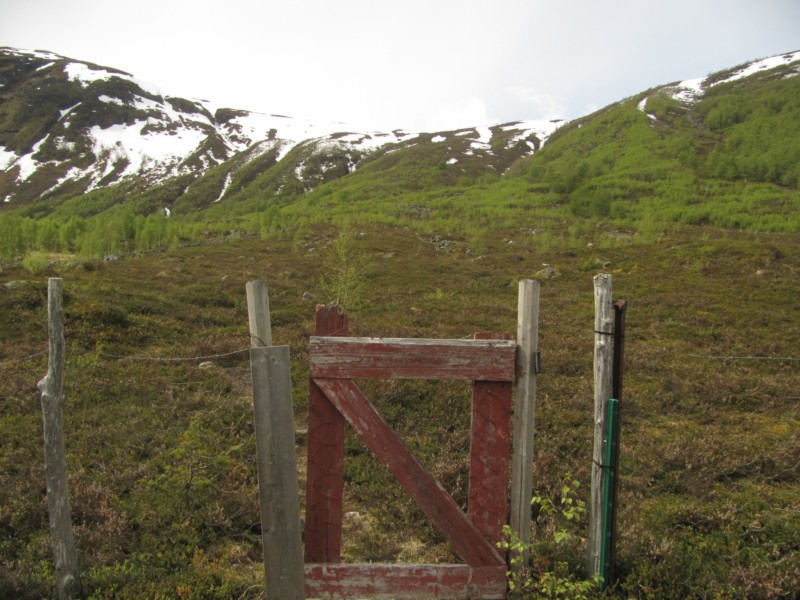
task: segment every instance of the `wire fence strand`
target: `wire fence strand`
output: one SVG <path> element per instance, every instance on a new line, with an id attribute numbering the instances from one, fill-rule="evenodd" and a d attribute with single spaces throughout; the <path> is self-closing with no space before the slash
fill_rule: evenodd
<path id="1" fill-rule="evenodd" d="M 99 356 L 108 359 L 141 362 L 168 363 L 193 362 L 223 358 L 248 353 L 249 346 L 229 352 L 198 356 L 184 357 L 162 357 L 135 355 L 117 355 L 100 351 Z M 658 354 L 679 356 L 702 360 L 725 361 L 751 361 L 800 362 L 800 357 L 786 356 L 752 355 L 730 355 L 690 353 L 667 350 L 663 348 L 655 349 Z M 35 353 L 0 363 L 0 369 L 7 368 L 39 357 L 47 354 L 49 350 L 45 349 Z M 462 339 L 472 339 L 470 335 Z M 85 354 L 85 351 L 77 351 L 81 354 Z"/>
<path id="2" fill-rule="evenodd" d="M 11 365 L 17 364 L 28 361 L 48 353 L 48 350 L 43 350 L 36 353 L 15 359 L 0 363 L 0 368 L 4 368 Z"/>
<path id="3" fill-rule="evenodd" d="M 780 356 L 756 355 L 730 355 L 702 354 L 672 351 L 661 348 L 656 351 L 660 354 L 674 355 L 704 360 L 733 361 L 767 361 L 790 362 L 795 362 L 800 361 L 800 357 Z"/>
<path id="4" fill-rule="evenodd" d="M 119 360 L 124 360 L 140 362 L 156 362 L 160 363 L 185 362 L 201 361 L 228 357 L 245 353 L 249 351 L 249 347 L 224 353 L 190 357 L 154 357 L 150 356 L 120 355 L 116 355 L 105 353 L 100 353 L 101 357 Z"/>

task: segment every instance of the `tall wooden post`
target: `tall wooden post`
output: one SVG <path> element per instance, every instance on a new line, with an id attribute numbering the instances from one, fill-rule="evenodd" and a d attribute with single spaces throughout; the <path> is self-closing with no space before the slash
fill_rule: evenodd
<path id="1" fill-rule="evenodd" d="M 587 570 L 590 575 L 599 574 L 602 537 L 603 467 L 604 461 L 604 435 L 606 428 L 606 411 L 607 401 L 612 397 L 614 321 L 612 295 L 612 277 L 608 274 L 600 274 L 594 277 L 595 316 L 594 375 L 594 434 L 591 479 L 591 494 L 589 510 L 589 524 Z"/>
<path id="2" fill-rule="evenodd" d="M 341 559 L 344 476 L 344 453 L 345 421 L 342 415 L 312 380 L 309 389 L 307 487 L 306 494 L 306 521 L 304 558 L 307 563 L 339 563 Z M 318 305 L 315 314 L 315 336 L 347 336 L 349 332 L 349 318 L 335 306 Z"/>
<path id="3" fill-rule="evenodd" d="M 538 333 L 539 283 L 534 280 L 523 280 L 519 282 L 518 305 L 517 348 L 517 373 L 515 389 L 511 489 L 510 526 L 524 545 L 530 542 L 532 484 L 536 383 L 538 368 Z"/>
<path id="4" fill-rule="evenodd" d="M 63 279 L 51 277 L 48 281 L 48 320 L 49 348 L 48 373 L 37 385 L 42 394 L 41 399 L 43 412 L 44 446 L 46 467 L 45 471 L 50 531 L 54 556 L 57 592 L 60 599 L 78 598 L 81 588 L 71 521 L 71 511 L 68 488 L 62 410 L 64 401 L 63 388 L 65 357 L 65 344 L 63 328 L 63 308 L 62 301 Z"/>
<path id="5" fill-rule="evenodd" d="M 272 339 L 270 317 L 269 299 L 267 285 L 263 280 L 255 280 L 247 283 L 246 287 L 251 347 L 267 347 L 272 346 Z"/>
<path id="6" fill-rule="evenodd" d="M 253 384 L 254 416 L 258 475 L 267 598 L 276 600 L 305 598 L 305 576 L 302 552 L 293 410 L 292 403 L 289 346 L 271 346 L 271 332 L 267 288 L 262 280 L 247 283 L 247 293 L 251 340 L 250 358 Z"/>

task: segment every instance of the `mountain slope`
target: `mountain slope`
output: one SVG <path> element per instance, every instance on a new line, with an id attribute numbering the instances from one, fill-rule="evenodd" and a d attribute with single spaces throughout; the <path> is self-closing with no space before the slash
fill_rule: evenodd
<path id="1" fill-rule="evenodd" d="M 370 153 L 420 137 L 404 131 L 351 133 L 343 123 L 313 123 L 278 115 L 267 115 L 226 108 L 214 108 L 211 102 L 164 96 L 158 88 L 135 79 L 130 74 L 45 52 L 25 52 L 4 47 L 0 51 L 0 195 L 6 204 L 17 206 L 40 200 L 65 199 L 122 183 L 127 184 L 121 202 L 133 192 L 180 177 L 188 177 L 185 184 L 223 165 L 183 201 L 184 206 L 205 207 L 257 181 L 257 189 L 287 198 L 350 172 Z M 524 143 L 502 148 L 501 157 L 513 153 L 513 159 L 533 151 L 558 125 L 547 122 L 506 126 Z M 488 127 L 477 135 L 484 155 L 493 138 Z M 275 173 L 268 172 L 294 150 L 294 155 Z"/>
<path id="2" fill-rule="evenodd" d="M 796 216 L 799 208 L 797 190 L 800 171 L 800 51 L 744 65 L 705 78 L 661 86 L 622 101 L 570 123 L 555 133 L 544 149 L 515 170 L 554 202 L 568 203 L 574 216 L 628 218 L 650 217 L 658 220 L 765 229 L 785 229 L 787 215 Z M 794 218 L 791 227 L 798 227 Z"/>
<path id="3" fill-rule="evenodd" d="M 44 53 L 28 53 L 7 49 L 0 52 L 0 198 L 0 256 L 11 259 L 36 249 L 95 257 L 203 240 L 216 235 L 267 234 L 320 222 L 378 222 L 481 237 L 489 229 L 524 227 L 541 230 L 543 221 L 609 220 L 628 231 L 664 231 L 679 223 L 763 231 L 800 232 L 800 77 L 800 51 L 760 60 L 699 79 L 676 82 L 648 90 L 571 122 L 520 122 L 435 133 L 383 132 L 348 132 L 342 124 L 313 124 L 285 117 L 214 108 L 209 102 L 168 97 L 124 73 Z"/>

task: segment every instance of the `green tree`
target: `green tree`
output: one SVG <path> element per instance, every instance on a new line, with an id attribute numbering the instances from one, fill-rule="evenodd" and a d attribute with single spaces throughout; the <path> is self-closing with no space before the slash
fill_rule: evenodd
<path id="1" fill-rule="evenodd" d="M 145 220 L 140 222 L 140 227 L 137 231 L 136 240 L 136 250 L 142 252 L 154 250 L 164 247 L 168 245 L 167 226 L 166 218 L 161 214 L 148 216 Z"/>
<path id="2" fill-rule="evenodd" d="M 37 229 L 36 242 L 36 247 L 41 250 L 45 251 L 54 252 L 61 250 L 61 239 L 58 225 L 48 218 L 39 222 Z"/>
<path id="3" fill-rule="evenodd" d="M 332 244 L 331 248 L 324 262 L 324 272 L 320 286 L 321 290 L 327 301 L 337 303 L 341 310 L 348 311 L 357 309 L 365 303 L 366 280 L 365 273 L 368 263 L 366 256 L 356 251 L 355 246 L 356 235 L 350 225 L 344 225 L 340 230 L 339 234 Z"/>
<path id="4" fill-rule="evenodd" d="M 66 251 L 73 251 L 77 250 L 78 245 L 80 238 L 86 230 L 87 226 L 85 219 L 77 216 L 72 216 L 60 227 L 60 238 L 61 248 Z"/>
<path id="5" fill-rule="evenodd" d="M 25 249 L 25 243 L 22 223 L 22 219 L 13 214 L 5 213 L 0 213 L 0 257 L 4 260 L 10 260 L 24 253 Z"/>

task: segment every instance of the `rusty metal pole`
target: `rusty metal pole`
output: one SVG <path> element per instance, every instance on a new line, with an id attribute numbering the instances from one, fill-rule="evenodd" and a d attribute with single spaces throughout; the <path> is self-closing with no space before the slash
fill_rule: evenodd
<path id="1" fill-rule="evenodd" d="M 609 584 L 615 580 L 618 501 L 619 475 L 619 457 L 622 410 L 624 360 L 625 318 L 627 307 L 627 300 L 617 300 L 613 302 L 614 314 L 614 345 L 612 387 L 612 397 L 618 401 L 616 408 L 616 417 L 614 421 L 614 430 L 613 437 L 615 441 L 612 458 L 613 471 L 615 475 L 610 492 L 610 499 L 612 504 L 610 530 L 611 534 L 610 545 L 610 555 Z"/>

